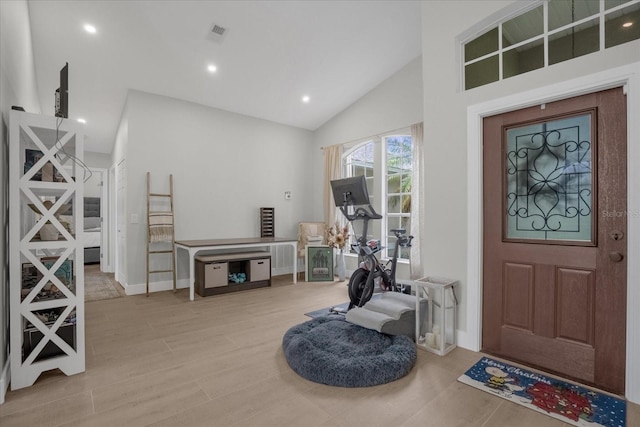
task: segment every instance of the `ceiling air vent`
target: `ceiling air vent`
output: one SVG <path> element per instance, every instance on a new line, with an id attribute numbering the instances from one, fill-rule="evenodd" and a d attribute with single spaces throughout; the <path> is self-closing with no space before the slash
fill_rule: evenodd
<path id="1" fill-rule="evenodd" d="M 226 31 L 226 29 L 216 24 L 214 24 L 211 30 L 212 33 L 219 36 L 223 36 Z"/>
<path id="2" fill-rule="evenodd" d="M 212 24 L 212 25 L 209 32 L 206 37 L 208 39 L 218 43 L 222 43 L 228 31 L 228 29 L 217 24 Z"/>

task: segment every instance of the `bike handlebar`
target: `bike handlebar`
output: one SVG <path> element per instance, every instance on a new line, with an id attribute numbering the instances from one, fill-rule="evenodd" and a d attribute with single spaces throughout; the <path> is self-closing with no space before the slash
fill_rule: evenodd
<path id="1" fill-rule="evenodd" d="M 341 205 L 340 209 L 344 216 L 350 221 L 358 220 L 359 219 L 364 220 L 377 219 L 381 219 L 382 215 L 378 214 L 371 205 L 368 205 L 368 210 L 362 207 L 357 207 L 352 214 L 348 214 L 347 206 L 346 204 L 342 206 Z"/>

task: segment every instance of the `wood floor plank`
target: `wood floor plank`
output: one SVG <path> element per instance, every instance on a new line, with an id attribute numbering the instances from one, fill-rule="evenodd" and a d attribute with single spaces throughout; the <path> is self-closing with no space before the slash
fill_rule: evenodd
<path id="1" fill-rule="evenodd" d="M 64 424 L 83 417 L 92 415 L 94 410 L 90 391 L 66 396 L 40 405 L 33 402 L 31 406 L 25 405 L 21 409 L 6 415 L 0 415 L 0 424 L 2 427 L 23 426 L 56 426 Z"/>
<path id="2" fill-rule="evenodd" d="M 5 403 L 0 406 L 0 426 L 210 426 L 362 426 L 370 427 L 385 426 L 509 426 L 509 420 L 522 421 L 522 425 L 559 427 L 558 421 L 457 382 L 457 378 L 483 355 L 458 348 L 443 358 L 420 350 L 414 369 L 402 379 L 381 386 L 354 389 L 328 386 L 311 382 L 297 375 L 288 365 L 282 349 L 282 337 L 289 328 L 309 319 L 303 313 L 346 302 L 348 298 L 345 283 L 290 283 L 291 275 L 276 278 L 272 287 L 204 298 L 198 296 L 191 303 L 187 289 L 97 301 L 86 303 L 87 369 L 84 373 L 68 377 L 58 371 L 44 373 L 32 387 L 7 393 Z M 628 404 L 628 425 L 640 425 L 639 405 Z"/>

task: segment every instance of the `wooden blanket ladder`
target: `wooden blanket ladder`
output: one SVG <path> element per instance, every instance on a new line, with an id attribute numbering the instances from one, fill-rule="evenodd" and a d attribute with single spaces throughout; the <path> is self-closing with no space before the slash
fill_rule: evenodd
<path id="1" fill-rule="evenodd" d="M 149 296 L 149 283 L 151 274 L 162 273 L 172 273 L 173 285 L 173 291 L 176 291 L 175 241 L 174 226 L 173 182 L 173 176 L 169 175 L 169 194 L 151 192 L 150 173 L 148 171 L 146 176 L 147 192 L 147 244 L 146 263 L 147 267 L 146 276 L 146 295 Z M 158 255 L 161 254 L 171 254 L 171 269 L 151 270 L 151 255 Z M 166 249 L 166 244 L 171 244 L 171 249 Z M 157 205 L 163 208 L 162 210 L 156 210 Z M 157 250 L 156 247 L 162 247 Z"/>

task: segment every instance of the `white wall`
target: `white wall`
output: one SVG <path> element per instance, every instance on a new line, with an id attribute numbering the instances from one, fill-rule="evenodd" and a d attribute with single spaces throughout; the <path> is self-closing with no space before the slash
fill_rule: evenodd
<path id="1" fill-rule="evenodd" d="M 22 106 L 27 112 L 40 113 L 40 106 L 37 99 L 35 73 L 28 7 L 27 1 L 0 1 L 0 110 L 2 118 L 0 122 L 0 165 L 2 165 L 0 176 L 0 243 L 0 387 L 0 403 L 4 402 L 4 396 L 8 383 L 7 378 L 9 336 L 8 324 L 9 314 L 7 250 L 6 245 L 8 213 L 7 199 L 8 195 L 8 144 L 9 111 L 12 105 Z"/>
<path id="2" fill-rule="evenodd" d="M 259 236 L 259 207 L 275 207 L 276 233 L 284 237 L 297 237 L 297 223 L 313 216 L 310 168 L 309 163 L 316 153 L 312 149 L 312 132 L 171 98 L 131 90 L 128 97 L 128 139 L 124 154 L 127 166 L 127 279 L 130 286 L 145 283 L 146 225 L 146 171 L 151 172 L 152 192 L 169 193 L 169 174 L 173 174 L 176 229 L 176 240 L 246 237 Z M 187 270 L 186 256 L 178 265 L 179 274 Z M 292 191 L 293 200 L 284 200 L 284 191 Z M 131 224 L 131 215 L 138 215 L 139 223 Z"/>
<path id="3" fill-rule="evenodd" d="M 121 166 L 125 164 L 125 160 L 126 148 L 128 144 L 129 111 L 127 98 L 116 134 L 112 156 L 112 167 L 109 172 L 110 192 L 110 197 L 111 201 L 109 206 L 111 214 L 110 221 L 109 252 L 112 260 L 112 264 L 115 274 L 115 279 L 125 286 L 128 282 L 125 262 L 126 256 L 126 228 L 123 224 L 123 219 L 119 217 L 124 212 L 126 217 L 126 189 L 118 190 L 121 186 L 119 174 Z"/>
<path id="4" fill-rule="evenodd" d="M 92 173 L 91 175 L 84 184 L 84 197 L 98 197 L 98 198 L 102 197 L 102 188 L 101 181 L 102 183 L 102 178 L 100 173 Z"/>
<path id="5" fill-rule="evenodd" d="M 422 61 L 421 57 L 417 57 L 354 103 L 317 129 L 314 133 L 314 143 L 318 148 L 353 141 L 411 125 L 423 121 L 423 84 Z M 315 184 L 322 188 L 321 176 L 319 181 Z M 322 213 L 322 200 L 319 200 L 319 208 Z"/>
<path id="6" fill-rule="evenodd" d="M 320 147 L 328 146 L 350 142 L 412 125 L 423 120 L 423 94 L 422 61 L 419 56 L 346 109 L 335 116 L 314 132 L 314 166 L 313 170 L 314 182 L 313 192 L 320 196 L 314 199 L 314 221 L 324 221 L 323 214 L 323 164 L 324 160 Z M 398 265 L 398 279 L 409 278 L 408 266 L 404 265 Z M 348 256 L 346 260 L 347 272 L 354 271 L 356 263 L 355 259 Z"/>
<path id="7" fill-rule="evenodd" d="M 84 163 L 90 168 L 108 169 L 112 164 L 112 156 L 109 154 L 90 152 L 85 151 L 84 156 Z"/>
<path id="8" fill-rule="evenodd" d="M 129 98 L 128 96 L 126 102 L 124 106 L 121 118 L 117 131 L 113 149 L 112 154 L 111 164 L 114 165 L 118 164 L 125 157 L 126 149 L 128 145 L 128 139 L 129 107 L 128 109 L 129 102 Z"/>
<path id="9" fill-rule="evenodd" d="M 582 76 L 586 76 L 640 60 L 640 41 L 635 41 L 518 76 L 467 91 L 459 90 L 460 63 L 456 56 L 457 37 L 465 32 L 482 20 L 496 18 L 491 16 L 506 8 L 512 10 L 517 7 L 526 6 L 526 2 L 480 1 L 423 1 L 423 41 L 425 160 L 426 169 L 425 186 L 427 237 L 423 243 L 423 263 L 428 274 L 459 279 L 460 283 L 459 329 L 464 333 L 480 319 L 466 317 L 470 305 L 477 301 L 467 301 L 467 240 L 474 237 L 468 234 L 467 225 L 467 137 L 467 107 L 506 96 L 536 89 Z"/>
<path id="10" fill-rule="evenodd" d="M 3 116 L 8 120 L 8 112 L 11 105 L 20 105 L 28 112 L 40 114 L 41 110 L 38 99 L 35 75 L 35 68 L 31 36 L 28 6 L 27 2 L 23 0 L 16 1 L 0 2 L 0 49 L 2 74 L 8 84 L 3 89 L 3 100 L 7 103 L 2 105 Z"/>

